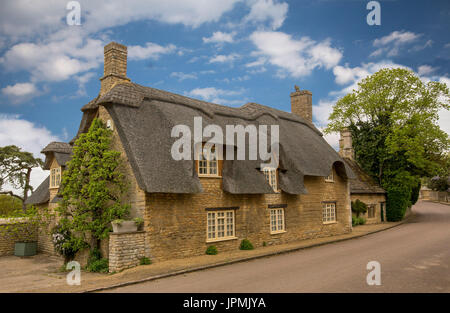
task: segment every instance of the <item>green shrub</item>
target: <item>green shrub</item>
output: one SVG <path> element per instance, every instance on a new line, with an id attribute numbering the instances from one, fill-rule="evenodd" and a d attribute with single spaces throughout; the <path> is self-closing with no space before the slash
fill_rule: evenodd
<path id="1" fill-rule="evenodd" d="M 353 202 L 352 200 L 351 205 L 351 211 L 355 213 L 358 218 L 360 214 L 363 214 L 367 212 L 367 205 L 363 202 L 358 199 L 357 200 Z"/>
<path id="2" fill-rule="evenodd" d="M 107 273 L 109 269 L 109 263 L 108 259 L 103 258 L 91 262 L 91 263 L 87 265 L 87 271 L 92 272 Z"/>
<path id="3" fill-rule="evenodd" d="M 263 243 L 263 247 L 266 247 L 267 246 L 267 242 L 264 241 Z"/>
<path id="4" fill-rule="evenodd" d="M 421 183 L 419 179 L 416 185 L 412 188 L 411 195 L 411 204 L 414 205 L 418 201 L 421 185 Z"/>
<path id="5" fill-rule="evenodd" d="M 254 248 L 250 241 L 247 239 L 243 239 L 241 242 L 240 246 L 240 250 L 253 250 Z"/>
<path id="6" fill-rule="evenodd" d="M 145 257 L 142 257 L 140 260 L 140 265 L 147 265 L 152 264 L 152 262 L 149 258 Z"/>
<path id="7" fill-rule="evenodd" d="M 360 217 L 356 217 L 352 216 L 352 226 L 364 225 L 366 222 L 366 220 L 364 218 Z"/>
<path id="8" fill-rule="evenodd" d="M 217 255 L 218 253 L 217 247 L 213 245 L 209 246 L 208 246 L 205 253 L 208 255 Z"/>
<path id="9" fill-rule="evenodd" d="M 103 258 L 102 259 L 100 250 L 96 248 L 95 248 L 90 251 L 90 254 L 86 268 L 87 271 L 92 272 L 107 273 L 109 269 L 109 263 L 108 259 Z"/>
<path id="10" fill-rule="evenodd" d="M 140 229 L 141 231 L 143 224 L 144 226 L 144 219 L 140 217 L 137 217 L 132 220 L 135 222 L 135 223 L 139 231 Z"/>

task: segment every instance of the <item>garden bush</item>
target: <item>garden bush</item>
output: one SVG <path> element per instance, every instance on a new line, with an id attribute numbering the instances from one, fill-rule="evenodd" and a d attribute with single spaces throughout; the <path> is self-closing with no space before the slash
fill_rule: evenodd
<path id="1" fill-rule="evenodd" d="M 241 242 L 240 246 L 240 250 L 253 250 L 254 248 L 251 242 L 247 239 L 243 239 Z"/>
<path id="2" fill-rule="evenodd" d="M 140 265 L 147 265 L 152 264 L 152 262 L 149 258 L 145 257 L 142 257 L 140 260 Z"/>
<path id="3" fill-rule="evenodd" d="M 213 245 L 209 246 L 208 246 L 205 253 L 208 255 L 217 255 L 218 253 L 217 247 Z"/>

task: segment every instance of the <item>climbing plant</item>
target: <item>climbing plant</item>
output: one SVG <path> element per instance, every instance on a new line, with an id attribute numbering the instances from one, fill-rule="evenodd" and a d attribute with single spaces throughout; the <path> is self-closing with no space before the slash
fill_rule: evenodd
<path id="1" fill-rule="evenodd" d="M 60 191 L 62 199 L 57 210 L 60 219 L 54 234 L 64 234 L 58 238 L 62 239 L 59 243 L 60 251 L 69 251 L 69 257 L 73 257 L 77 251 L 86 248 L 99 249 L 101 240 L 107 238 L 111 229 L 111 221 L 128 217 L 129 213 L 129 206 L 125 201 L 125 195 L 128 187 L 121 168 L 121 161 L 120 152 L 111 149 L 112 131 L 106 128 L 103 122 L 99 119 L 94 119 L 87 133 L 81 134 L 74 144 L 72 158 L 67 164 L 67 168 L 63 173 Z"/>

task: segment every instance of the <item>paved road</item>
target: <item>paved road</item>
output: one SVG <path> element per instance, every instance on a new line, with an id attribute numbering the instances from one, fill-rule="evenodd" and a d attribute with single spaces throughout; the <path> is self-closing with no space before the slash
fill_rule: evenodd
<path id="1" fill-rule="evenodd" d="M 416 215 L 410 222 L 391 229 L 364 237 L 281 255 L 221 267 L 114 289 L 108 292 L 258 292 L 450 292 L 450 206 L 425 202 L 421 202 L 412 208 Z M 381 265 L 381 286 L 370 286 L 365 282 L 368 271 L 365 267 L 369 261 L 378 261 Z"/>

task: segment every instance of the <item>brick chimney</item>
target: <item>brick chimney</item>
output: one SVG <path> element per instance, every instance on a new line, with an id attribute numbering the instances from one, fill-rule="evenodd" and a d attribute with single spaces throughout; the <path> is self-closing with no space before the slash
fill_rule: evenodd
<path id="1" fill-rule="evenodd" d="M 104 76 L 100 78 L 101 84 L 100 96 L 104 94 L 112 88 L 116 83 L 121 82 L 128 82 L 131 80 L 126 76 L 127 68 L 127 47 L 115 42 L 111 42 L 104 47 Z"/>
<path id="2" fill-rule="evenodd" d="M 296 91 L 290 94 L 291 100 L 291 112 L 303 118 L 312 124 L 312 93 L 307 90 L 300 90 L 299 86 L 294 86 Z"/>
<path id="3" fill-rule="evenodd" d="M 339 149 L 339 155 L 342 157 L 348 158 L 354 160 L 354 150 L 352 144 L 352 136 L 350 131 L 347 127 L 340 132 Z"/>

